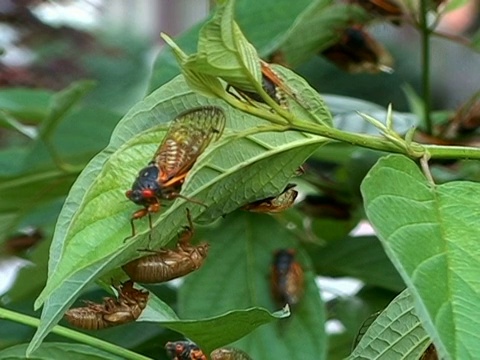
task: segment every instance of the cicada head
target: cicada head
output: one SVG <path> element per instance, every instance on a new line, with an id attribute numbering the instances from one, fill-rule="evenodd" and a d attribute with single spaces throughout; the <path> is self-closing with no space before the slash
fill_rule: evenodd
<path id="1" fill-rule="evenodd" d="M 158 181 L 159 169 L 155 164 L 151 164 L 141 170 L 138 175 L 133 184 L 131 189 L 126 192 L 126 195 L 128 199 L 139 205 L 142 205 L 146 207 L 149 205 L 157 202 L 157 194 L 161 192 L 161 186 Z"/>
<path id="2" fill-rule="evenodd" d="M 194 343 L 190 341 L 178 341 L 174 342 L 168 342 L 165 346 L 166 351 L 168 356 L 173 360 L 206 360 L 206 356 L 205 356 L 200 348 Z"/>

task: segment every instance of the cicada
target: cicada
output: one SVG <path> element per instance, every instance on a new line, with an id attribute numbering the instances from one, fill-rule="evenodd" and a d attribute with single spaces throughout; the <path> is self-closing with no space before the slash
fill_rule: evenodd
<path id="1" fill-rule="evenodd" d="M 190 341 L 177 341 L 175 342 L 168 342 L 165 346 L 166 351 L 171 360 L 207 360 L 207 358 L 204 354 L 202 350 L 194 343 Z"/>
<path id="2" fill-rule="evenodd" d="M 203 106 L 196 108 L 190 109 L 177 116 L 173 121 L 163 141 L 156 152 L 152 161 L 140 171 L 131 188 L 126 193 L 127 198 L 139 205 L 143 206 L 143 209 L 137 211 L 131 216 L 132 236 L 135 236 L 135 230 L 134 221 L 147 215 L 149 215 L 150 227 L 152 227 L 150 214 L 160 211 L 160 200 L 170 200 L 180 197 L 193 202 L 198 202 L 180 194 L 181 187 L 188 173 L 198 158 L 212 141 L 220 137 L 224 129 L 226 118 L 222 109 L 214 106 Z"/>
<path id="3" fill-rule="evenodd" d="M 220 348 L 215 350 L 210 354 L 211 358 L 211 360 L 252 360 L 250 356 L 243 351 L 235 348 L 227 347 L 229 348 Z"/>
<path id="4" fill-rule="evenodd" d="M 262 76 L 261 80 L 263 89 L 267 94 L 270 97 L 278 104 L 284 108 L 288 108 L 287 97 L 288 96 L 294 99 L 298 99 L 296 93 L 288 86 L 285 83 L 280 77 L 267 62 L 260 60 L 260 63 Z M 258 93 L 250 91 L 246 91 L 235 87 L 238 92 L 245 97 L 261 103 L 265 103 L 265 100 Z"/>
<path id="5" fill-rule="evenodd" d="M 376 73 L 381 71 L 391 73 L 392 69 L 393 59 L 389 52 L 377 41 L 359 26 L 353 26 L 346 29 L 337 43 L 326 49 L 322 53 L 324 56 L 340 68 L 351 73 L 358 73 L 363 72 Z"/>
<path id="6" fill-rule="evenodd" d="M 304 273 L 302 267 L 295 259 L 295 249 L 280 249 L 275 252 L 274 257 L 271 274 L 271 285 L 272 295 L 279 305 L 289 304 L 291 306 L 299 303 L 304 293 Z"/>
<path id="7" fill-rule="evenodd" d="M 142 283 L 159 283 L 171 280 L 186 275 L 195 270 L 201 267 L 207 255 L 209 247 L 209 243 L 202 243 L 196 246 L 190 245 L 190 240 L 193 235 L 193 224 L 189 212 L 187 212 L 189 224 L 183 232 L 177 244 L 177 249 L 162 249 L 155 251 L 153 255 L 149 255 L 132 261 L 122 267 L 132 280 Z"/>
<path id="8" fill-rule="evenodd" d="M 288 184 L 284 191 L 279 195 L 275 197 L 271 197 L 253 202 L 242 207 L 242 209 L 252 212 L 271 213 L 278 213 L 283 211 L 289 208 L 293 205 L 298 194 L 298 192 L 293 189 L 296 185 L 294 184 Z"/>
<path id="9" fill-rule="evenodd" d="M 89 301 L 85 301 L 87 306 L 69 309 L 65 314 L 66 320 L 75 327 L 91 330 L 96 330 L 116 326 L 134 321 L 140 316 L 147 304 L 149 293 L 146 291 L 135 289 L 132 281 L 128 281 L 116 288 L 118 292 L 118 298 L 116 299 L 109 297 L 104 298 L 104 302 L 101 304 L 94 303 Z"/>

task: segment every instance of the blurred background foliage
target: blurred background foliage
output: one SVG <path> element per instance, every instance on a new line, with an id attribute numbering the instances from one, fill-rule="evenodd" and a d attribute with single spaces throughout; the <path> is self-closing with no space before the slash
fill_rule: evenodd
<path id="1" fill-rule="evenodd" d="M 134 103 L 178 74 L 178 67 L 169 49 L 163 48 L 158 35 L 162 31 L 174 36 L 183 50 L 195 52 L 199 27 L 210 9 L 207 1 L 110 2 L 89 0 L 44 1 L 40 0 L 5 0 L 0 3 L 0 40 L 3 52 L 0 63 L 0 303 L 4 307 L 36 316 L 31 305 L 43 286 L 47 275 L 48 250 L 57 216 L 72 183 L 91 158 L 106 146 L 117 122 Z M 342 127 L 355 130 L 361 120 L 354 111 L 380 111 L 391 102 L 396 111 L 411 113 L 406 125 L 418 124 L 418 98 L 414 95 L 421 92 L 420 39 L 418 31 L 408 23 L 392 21 L 359 8 L 345 10 L 346 3 L 325 2 L 325 8 L 339 7 L 334 12 L 320 12 L 324 18 L 307 28 L 293 45 L 287 41 L 312 1 L 267 1 L 237 0 L 236 16 L 243 31 L 265 59 L 282 63 L 289 57 L 288 49 L 307 47 L 308 37 L 319 38 L 318 49 L 307 58 L 289 64 L 326 98 L 327 104 Z M 328 320 L 329 359 L 339 359 L 349 355 L 354 338 L 363 321 L 371 314 L 381 310 L 404 288 L 404 284 L 366 224 L 359 189 L 363 177 L 382 154 L 337 143 L 321 148 L 305 166 L 306 174 L 298 182 L 304 199 L 292 209 L 276 218 L 278 224 L 295 225 L 291 232 L 313 259 L 311 270 L 319 277 Z M 458 10 L 442 17 L 438 29 L 451 37 L 437 36 L 432 43 L 432 92 L 434 118 L 438 124 L 437 133 L 426 136 L 425 141 L 464 143 L 463 137 L 468 135 L 468 144 L 477 144 L 480 107 L 474 94 L 480 90 L 480 57 L 476 51 L 480 18 L 478 1 L 462 2 Z M 351 74 L 319 54 L 342 40 L 342 31 L 352 25 L 352 19 L 381 44 L 394 60 L 391 72 L 374 71 Z M 163 358 L 162 344 L 179 336 L 154 324 L 136 323 L 95 333 L 98 337 L 154 358 Z M 180 301 L 177 307 L 177 287 L 170 284 L 151 286 L 151 290 L 175 310 L 189 314 L 188 289 L 194 285 L 195 274 L 189 278 L 179 294 Z M 442 162 L 433 172 L 440 181 L 462 178 L 479 179 L 479 174 L 470 162 Z M 0 349 L 29 341 L 35 329 L 0 320 Z M 454 119 L 466 126 L 449 137 L 442 137 Z M 347 287 L 333 286 L 328 278 L 352 278 Z M 101 291 L 93 284 L 88 299 L 102 298 Z M 354 228 L 363 237 L 361 242 L 351 234 Z M 66 341 L 50 334 L 48 341 Z"/>

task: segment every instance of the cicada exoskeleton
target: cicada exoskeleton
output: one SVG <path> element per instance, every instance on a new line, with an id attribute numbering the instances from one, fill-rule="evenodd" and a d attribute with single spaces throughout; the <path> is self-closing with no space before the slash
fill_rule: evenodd
<path id="1" fill-rule="evenodd" d="M 298 304 L 304 293 L 304 273 L 302 267 L 295 259 L 295 249 L 280 249 L 275 252 L 271 273 L 271 285 L 272 295 L 279 305 L 289 304 L 290 306 Z"/>
<path id="2" fill-rule="evenodd" d="M 202 350 L 194 343 L 190 341 L 177 341 L 175 342 L 168 342 L 165 346 L 166 351 L 171 360 L 207 360 L 207 358 L 204 354 Z"/>
<path id="3" fill-rule="evenodd" d="M 140 316 L 147 304 L 149 292 L 135 289 L 132 281 L 127 281 L 117 288 L 118 294 L 118 298 L 106 297 L 101 305 L 89 301 L 85 301 L 87 306 L 69 309 L 65 314 L 66 320 L 75 327 L 91 330 L 96 330 L 119 325 L 134 321 Z"/>
<path id="4" fill-rule="evenodd" d="M 136 235 L 133 221 L 160 210 L 160 200 L 170 200 L 181 197 L 193 202 L 198 202 L 180 195 L 181 187 L 188 173 L 198 158 L 212 141 L 220 137 L 224 128 L 226 119 L 223 110 L 214 106 L 203 106 L 185 111 L 174 119 L 163 141 L 156 152 L 152 161 L 140 171 L 130 190 L 126 191 L 126 196 L 135 203 L 144 207 L 133 214 L 131 218 L 132 236 Z"/>
<path id="5" fill-rule="evenodd" d="M 189 224 L 181 235 L 177 245 L 176 249 L 163 249 L 152 251 L 154 254 L 139 258 L 128 263 L 122 267 L 132 280 L 142 283 L 160 283 L 184 276 L 201 267 L 208 253 L 209 243 L 202 243 L 195 246 L 190 243 L 193 233 L 193 224 L 189 212 L 187 214 Z"/>
<path id="6" fill-rule="evenodd" d="M 220 348 L 215 350 L 210 354 L 211 360 L 251 360 L 251 357 L 243 351 L 235 348 L 231 348 L 230 347 L 226 348 Z"/>
<path id="7" fill-rule="evenodd" d="M 284 211 L 291 207 L 294 203 L 298 193 L 297 191 L 293 189 L 296 185 L 294 184 L 288 184 L 285 190 L 279 195 L 275 197 L 271 197 L 253 202 L 242 207 L 242 209 L 252 212 L 271 213 L 276 213 Z"/>

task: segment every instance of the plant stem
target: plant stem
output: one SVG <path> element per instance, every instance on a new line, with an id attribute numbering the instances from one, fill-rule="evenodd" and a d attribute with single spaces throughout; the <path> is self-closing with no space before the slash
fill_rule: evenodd
<path id="1" fill-rule="evenodd" d="M 431 30 L 428 25 L 428 19 L 427 2 L 428 0 L 420 0 L 421 9 L 420 12 L 420 25 L 422 41 L 422 92 L 424 104 L 424 114 L 425 132 L 430 135 L 432 135 L 432 121 L 430 116 L 431 106 L 430 68 L 430 40 Z"/>
<path id="2" fill-rule="evenodd" d="M 137 360 L 151 360 L 151 359 L 142 355 L 133 352 L 129 350 L 82 333 L 57 325 L 52 330 L 52 332 L 65 337 L 114 354 L 126 359 Z M 38 327 L 40 323 L 39 319 L 2 308 L 0 308 L 0 318 L 24 324 L 25 325 L 33 327 Z"/>
<path id="3" fill-rule="evenodd" d="M 356 145 L 376 150 L 403 154 L 415 158 L 420 158 L 428 153 L 431 158 L 444 159 L 480 159 L 480 148 L 456 146 L 426 145 L 413 142 L 409 146 L 414 151 L 407 151 L 404 147 L 400 147 L 394 143 L 380 136 L 377 136 L 347 132 L 333 128 L 308 122 L 302 121 L 296 119 L 291 125 L 289 129 L 301 131 Z"/>

